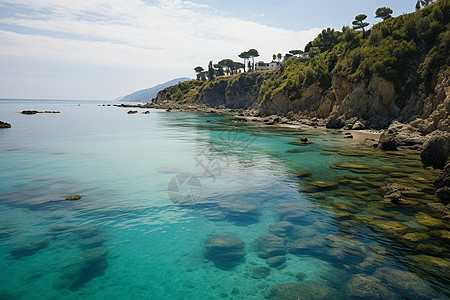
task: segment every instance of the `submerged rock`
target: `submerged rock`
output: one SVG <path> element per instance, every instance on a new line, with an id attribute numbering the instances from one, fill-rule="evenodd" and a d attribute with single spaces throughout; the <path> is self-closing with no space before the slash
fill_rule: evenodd
<path id="1" fill-rule="evenodd" d="M 16 259 L 18 259 L 27 256 L 31 256 L 38 252 L 39 251 L 48 247 L 51 239 L 48 237 L 32 241 L 28 243 L 21 244 L 14 247 L 9 251 L 12 256 Z"/>
<path id="2" fill-rule="evenodd" d="M 11 128 L 11 125 L 10 124 L 6 122 L 0 121 L 0 128 Z"/>
<path id="3" fill-rule="evenodd" d="M 255 279 L 261 279 L 265 278 L 270 274 L 271 270 L 270 268 L 264 267 L 256 267 L 255 269 L 254 267 L 251 277 Z"/>
<path id="4" fill-rule="evenodd" d="M 353 297 L 359 299 L 398 299 L 400 298 L 387 288 L 385 286 L 380 279 L 373 276 L 369 276 L 361 274 L 355 274 L 349 282 L 346 287 L 346 297 Z"/>
<path id="5" fill-rule="evenodd" d="M 418 190 L 413 188 L 398 184 L 388 184 L 388 185 L 381 187 L 381 190 L 384 195 L 384 199 L 388 202 L 390 202 L 396 204 L 410 204 L 411 202 L 406 201 L 407 196 L 416 195 L 416 193 L 418 193 Z"/>
<path id="6" fill-rule="evenodd" d="M 205 245 L 205 257 L 209 260 L 213 262 L 215 266 L 223 270 L 228 270 L 232 269 L 239 264 L 243 262 L 246 254 L 245 249 L 245 245 L 243 241 L 237 237 L 232 235 L 214 235 L 207 238 Z"/>
<path id="7" fill-rule="evenodd" d="M 59 289 L 67 288 L 72 291 L 79 290 L 88 282 L 94 278 L 103 275 L 105 270 L 107 267 L 107 261 L 108 249 L 103 247 L 97 247 L 83 251 L 77 260 L 66 265 L 63 272 L 57 281 L 53 285 L 54 288 Z"/>
<path id="8" fill-rule="evenodd" d="M 305 210 L 304 209 L 300 203 L 284 203 L 276 206 L 275 210 L 279 217 L 281 221 L 288 221 L 294 223 L 300 223 L 304 218 L 306 214 Z"/>
<path id="9" fill-rule="evenodd" d="M 274 235 L 268 234 L 269 235 L 264 235 L 260 236 L 257 240 L 257 255 L 262 258 L 271 258 L 269 257 L 284 255 L 286 251 L 284 243 L 284 239 Z"/>
<path id="10" fill-rule="evenodd" d="M 280 269 L 284 268 L 286 265 L 286 257 L 284 256 L 276 256 L 266 259 L 267 266 L 268 265 L 273 268 Z"/>
<path id="11" fill-rule="evenodd" d="M 413 273 L 406 271 L 391 268 L 387 267 L 381 267 L 383 268 L 378 268 L 374 274 L 375 277 L 381 279 L 384 284 L 396 291 L 404 298 L 411 299 L 432 299 L 437 293 L 430 287 L 426 281 L 422 279 L 418 276 Z"/>
<path id="12" fill-rule="evenodd" d="M 292 223 L 288 221 L 281 221 L 269 226 L 269 231 L 273 234 L 283 238 L 287 236 L 293 229 L 295 225 Z"/>
<path id="13" fill-rule="evenodd" d="M 336 290 L 328 286 L 319 283 L 314 281 L 307 281 L 302 283 L 298 282 L 294 282 L 283 284 L 276 285 L 272 287 L 267 297 L 268 299 L 275 300 L 296 300 L 300 299 L 317 300 L 334 300 L 339 298 L 336 295 Z"/>
<path id="14" fill-rule="evenodd" d="M 220 204 L 220 208 L 222 208 L 226 218 L 240 225 L 246 225 L 258 222 L 260 213 L 258 206 L 250 203 L 240 203 L 226 202 Z"/>

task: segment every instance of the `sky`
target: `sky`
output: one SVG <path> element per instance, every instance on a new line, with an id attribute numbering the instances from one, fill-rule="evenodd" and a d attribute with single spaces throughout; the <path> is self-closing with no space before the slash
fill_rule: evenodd
<path id="1" fill-rule="evenodd" d="M 0 0 L 0 98 L 45 99 L 109 100 L 180 77 L 195 77 L 194 67 L 199 65 L 205 68 L 210 60 L 216 62 L 224 58 L 240 61 L 238 54 L 251 48 L 257 49 L 261 55 L 259 60 L 270 61 L 273 53 L 285 53 L 293 49 L 301 49 L 323 29 L 329 27 L 340 30 L 343 25 L 350 25 L 356 14 L 365 13 L 371 25 L 380 22 L 374 17 L 377 7 L 387 6 L 393 9 L 393 16 L 414 12 L 416 0 L 342 0 L 338 1 L 310 0 L 291 0 L 279 1 L 257 0 L 101 0 Z"/>

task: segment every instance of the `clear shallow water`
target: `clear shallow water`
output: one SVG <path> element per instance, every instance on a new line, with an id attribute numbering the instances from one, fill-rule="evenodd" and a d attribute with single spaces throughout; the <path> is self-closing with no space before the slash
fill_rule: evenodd
<path id="1" fill-rule="evenodd" d="M 353 172 L 330 169 L 330 165 L 344 161 L 362 162 L 375 165 L 393 165 L 397 159 L 378 160 L 372 157 L 346 157 L 332 151 L 322 155 L 326 149 L 345 146 L 348 141 L 331 132 L 312 133 L 283 129 L 263 129 L 244 124 L 233 123 L 224 117 L 152 110 L 149 115 L 128 115 L 124 109 L 79 102 L 20 102 L 2 101 L 0 105 L 0 120 L 10 122 L 13 128 L 0 131 L 0 299 L 218 299 L 264 299 L 276 284 L 314 282 L 338 299 L 364 294 L 357 290 L 382 290 L 381 298 L 407 297 L 411 299 L 445 299 L 447 273 L 428 269 L 407 258 L 423 253 L 399 243 L 396 239 L 355 222 L 320 197 L 306 193 L 306 179 L 296 176 L 296 171 L 310 171 L 315 180 L 334 181 L 338 177 Z M 270 268 L 270 274 L 263 278 L 256 278 L 255 268 L 268 266 L 258 246 L 260 236 L 274 233 L 269 229 L 277 222 L 289 219 L 282 205 L 294 203 L 299 218 L 289 218 L 295 225 L 294 233 L 283 236 L 287 254 L 285 268 Z M 211 235 L 233 235 L 244 242 L 245 257 L 232 268 L 223 270 L 205 257 L 205 243 Z M 422 226 L 414 221 L 414 213 L 409 210 L 397 210 L 396 219 L 412 228 Z M 182 173 L 192 175 L 198 182 L 177 187 L 173 177 Z M 24 109 L 59 110 L 61 114 L 20 115 Z M 306 134 L 312 144 L 305 146 L 296 146 L 289 143 Z M 350 203 L 347 198 L 324 190 L 325 194 L 338 203 Z M 403 280 L 415 286 L 415 290 L 392 280 L 404 276 Z M 74 194 L 83 195 L 80 201 L 65 201 L 65 197 Z M 431 242 L 443 249 L 442 239 Z M 358 276 L 365 276 L 362 284 L 358 285 Z M 302 245 L 296 248 L 292 244 L 302 240 Z M 438 256 L 445 259 L 447 254 L 440 252 Z M 436 230 L 449 230 L 445 226 Z M 297 295 L 303 299 L 309 296 Z"/>

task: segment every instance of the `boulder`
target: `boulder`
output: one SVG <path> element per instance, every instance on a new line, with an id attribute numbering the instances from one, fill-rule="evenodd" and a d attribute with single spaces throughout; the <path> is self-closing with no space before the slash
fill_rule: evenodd
<path id="1" fill-rule="evenodd" d="M 442 203 L 447 204 L 445 205 L 450 204 L 450 164 L 447 164 L 444 169 L 444 170 L 441 174 L 437 176 L 433 183 L 436 188 L 436 195 Z"/>
<path id="2" fill-rule="evenodd" d="M 275 300 L 296 300 L 300 299 L 317 300 L 330 300 L 339 299 L 336 295 L 336 290 L 326 285 L 313 281 L 308 281 L 301 283 L 297 282 L 293 282 L 289 283 L 276 285 L 272 287 L 267 297 L 268 299 Z"/>
<path id="3" fill-rule="evenodd" d="M 373 276 L 368 276 L 361 274 L 355 274 L 349 282 L 346 287 L 346 296 L 349 297 L 359 299 L 398 299 L 400 298 L 387 288 L 386 288 L 380 279 Z"/>
<path id="4" fill-rule="evenodd" d="M 131 110 L 126 113 L 128 114 L 135 114 L 139 112 L 135 110 Z"/>
<path id="5" fill-rule="evenodd" d="M 352 129 L 353 130 L 362 130 L 366 129 L 366 127 L 362 122 L 358 121 L 357 121 L 353 124 Z"/>
<path id="6" fill-rule="evenodd" d="M 345 126 L 346 125 L 344 121 L 342 119 L 334 117 L 330 117 L 328 120 L 328 122 L 326 124 L 326 128 L 339 129 Z"/>
<path id="7" fill-rule="evenodd" d="M 81 199 L 83 197 L 80 195 L 70 195 L 69 197 L 68 195 L 65 199 L 65 200 L 72 201 Z"/>
<path id="8" fill-rule="evenodd" d="M 0 128 L 11 128 L 11 125 L 10 124 L 6 122 L 0 121 Z"/>
<path id="9" fill-rule="evenodd" d="M 450 154 L 450 135 L 442 133 L 437 133 L 435 132 L 429 140 L 424 144 L 423 149 L 421 153 L 421 159 L 422 163 L 426 166 L 431 166 L 436 169 L 443 169 L 445 165 Z"/>
<path id="10" fill-rule="evenodd" d="M 245 249 L 245 245 L 243 241 L 237 237 L 232 235 L 212 235 L 214 236 L 209 236 L 204 245 L 205 249 L 205 258 L 213 262 L 215 266 L 223 270 L 230 270 L 239 264 L 244 261 L 244 258 L 246 254 Z"/>
<path id="11" fill-rule="evenodd" d="M 413 149 L 418 150 L 426 142 L 427 138 L 421 134 L 418 130 L 409 124 L 404 124 L 396 121 L 391 124 L 387 130 L 382 133 L 380 137 L 378 146 L 380 149 L 389 151 L 392 150 L 397 150 L 398 147 L 404 147 Z"/>
<path id="12" fill-rule="evenodd" d="M 281 238 L 277 236 L 270 234 L 266 235 L 264 235 L 260 236 L 257 240 L 257 255 L 262 258 L 268 258 L 276 256 L 284 255 L 286 251 L 284 243 L 284 239 Z"/>
<path id="13" fill-rule="evenodd" d="M 409 299 L 433 299 L 437 294 L 428 284 L 426 281 L 422 279 L 418 276 L 411 272 L 407 271 L 400 270 L 387 267 L 378 268 L 374 274 L 375 277 L 381 279 L 381 281 L 389 287 L 401 294 L 402 298 Z"/>

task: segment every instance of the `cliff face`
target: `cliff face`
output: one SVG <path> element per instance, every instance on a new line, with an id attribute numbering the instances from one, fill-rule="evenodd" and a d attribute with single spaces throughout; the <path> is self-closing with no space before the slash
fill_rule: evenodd
<path id="1" fill-rule="evenodd" d="M 358 120 L 368 127 L 379 129 L 386 128 L 395 120 L 411 124 L 426 134 L 438 129 L 450 132 L 450 69 L 449 65 L 450 59 L 450 0 L 438 0 L 437 2 L 415 13 L 387 20 L 375 25 L 367 36 L 348 28 L 341 32 L 330 30 L 324 31 L 308 45 L 310 53 L 314 53 L 314 58 L 306 62 L 295 58 L 288 59 L 281 69 L 267 72 L 256 72 L 220 77 L 210 82 L 191 81 L 167 89 L 159 93 L 156 101 L 167 100 L 202 103 L 215 107 L 257 109 L 261 115 L 276 115 L 297 117 L 338 118 L 347 123 L 353 123 Z"/>

